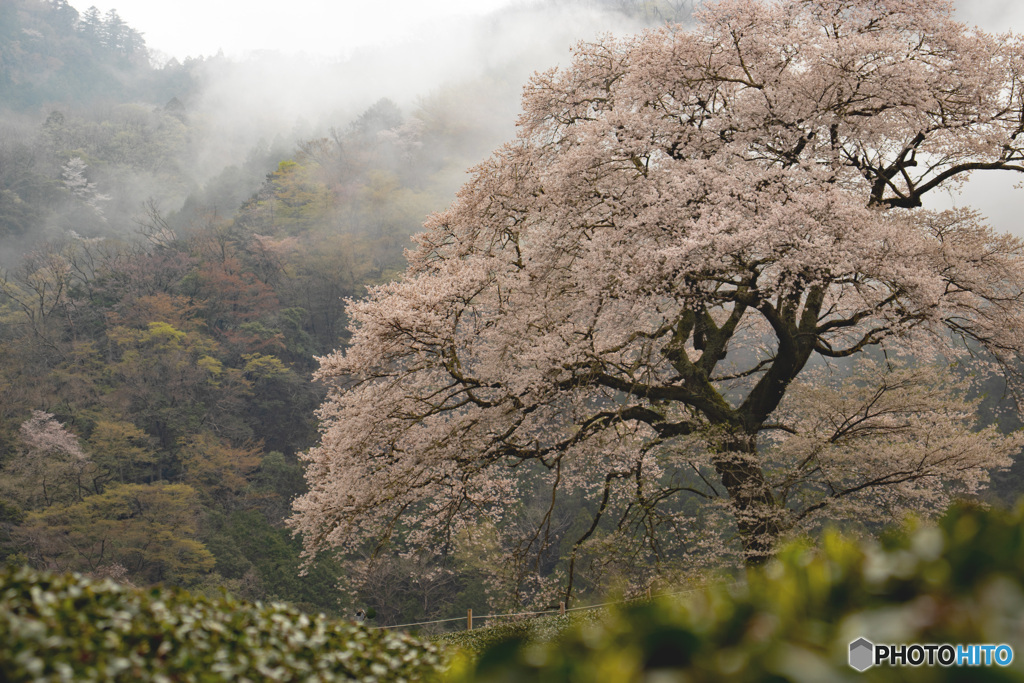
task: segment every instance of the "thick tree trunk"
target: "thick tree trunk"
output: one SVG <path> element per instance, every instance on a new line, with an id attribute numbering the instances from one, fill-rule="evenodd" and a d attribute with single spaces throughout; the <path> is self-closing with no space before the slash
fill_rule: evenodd
<path id="1" fill-rule="evenodd" d="M 755 437 L 744 435 L 721 444 L 722 455 L 714 461 L 715 468 L 728 494 L 743 546 L 745 560 L 748 565 L 761 564 L 770 557 L 782 529 L 782 512 L 773 495 L 758 461 Z"/>

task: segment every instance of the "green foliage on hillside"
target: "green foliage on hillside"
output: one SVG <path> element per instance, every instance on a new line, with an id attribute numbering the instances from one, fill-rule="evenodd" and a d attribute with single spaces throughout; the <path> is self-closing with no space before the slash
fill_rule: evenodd
<path id="1" fill-rule="evenodd" d="M 452 111 L 421 127 L 422 110 L 409 126 L 396 104 L 383 99 L 329 138 L 310 140 L 290 150 L 256 152 L 244 170 L 229 168 L 172 214 L 160 211 L 161 197 L 183 196 L 189 147 L 198 125 L 175 109 L 123 104 L 92 111 L 53 111 L 41 122 L 0 133 L 0 188 L 10 188 L 9 203 L 0 198 L 0 239 L 8 264 L 0 264 L 0 350 L 8 360 L 0 370 L 0 557 L 55 571 L 80 571 L 94 576 L 121 575 L 141 586 L 162 580 L 207 593 L 223 587 L 246 599 L 283 600 L 312 611 L 349 612 L 348 599 L 388 616 L 432 614 L 448 605 L 460 589 L 449 581 L 423 587 L 413 579 L 418 567 L 402 565 L 393 576 L 402 586 L 356 597 L 339 592 L 340 563 L 326 557 L 300 576 L 301 546 L 284 526 L 292 498 L 307 490 L 298 454 L 316 438 L 315 410 L 327 388 L 309 381 L 315 358 L 345 344 L 345 297 L 359 297 L 367 285 L 386 280 L 403 267 L 403 250 L 429 210 L 444 206 L 446 181 L 437 179 L 465 160 L 442 154 Z M 22 427 L 41 414 L 38 422 L 70 443 L 64 450 L 27 440 Z M 139 193 L 147 188 L 164 193 L 143 204 Z"/>
<path id="2" fill-rule="evenodd" d="M 0 554 L 42 568 L 103 574 L 118 570 L 140 585 L 163 581 L 204 590 L 223 585 L 247 598 L 290 600 L 310 609 L 338 612 L 337 567 L 329 560 L 299 578 L 299 545 L 282 526 L 292 498 L 306 488 L 296 455 L 315 435 L 314 409 L 324 389 L 309 382 L 313 353 L 320 352 L 308 314 L 289 293 L 260 280 L 241 235 L 228 238 L 211 228 L 155 245 L 78 239 L 50 245 L 25 258 L 17 269 L 0 274 L 0 345 L 9 362 L 0 367 L 0 496 L 5 502 L 0 528 Z M 339 318 L 343 301 L 328 302 Z"/>
<path id="3" fill-rule="evenodd" d="M 749 571 L 746 583 L 722 585 L 684 597 L 632 603 L 601 619 L 573 619 L 569 627 L 553 636 L 546 629 L 515 624 L 445 638 L 463 646 L 464 653 L 451 678 L 459 682 L 565 681 L 596 682 L 663 681 L 810 682 L 859 680 L 888 681 L 1024 681 L 1020 616 L 1024 611 L 1024 505 L 1011 512 L 954 506 L 935 527 L 920 526 L 911 532 L 888 538 L 880 548 L 834 534 L 827 535 L 820 550 L 801 544 L 788 546 L 766 569 Z M 874 666 L 862 675 L 848 666 L 849 644 L 861 636 L 876 644 L 1008 644 L 1017 651 L 1010 667 Z"/>
<path id="4" fill-rule="evenodd" d="M 228 681 L 251 680 L 302 681 L 409 681 L 426 679 L 441 665 L 437 647 L 401 633 L 369 630 L 357 625 L 305 614 L 280 604 L 265 605 L 245 602 L 226 596 L 211 599 L 174 589 L 137 589 L 71 575 L 57 575 L 10 567 L 0 572 L 0 679 L 8 681 Z"/>

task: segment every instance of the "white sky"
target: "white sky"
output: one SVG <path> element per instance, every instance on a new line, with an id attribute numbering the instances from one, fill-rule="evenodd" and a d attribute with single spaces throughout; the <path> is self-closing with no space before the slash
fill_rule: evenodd
<path id="1" fill-rule="evenodd" d="M 973 207 L 986 216 L 991 226 L 1024 237 L 1024 222 L 1022 218 L 1021 204 L 1024 199 L 1024 190 L 1014 187 L 1023 181 L 1019 174 L 1008 172 L 982 172 L 974 173 L 960 194 L 935 195 L 928 205 L 940 208 L 952 205 Z M 959 20 L 991 32 L 1014 31 L 1024 34 L 1024 0 L 956 0 Z"/>
<path id="2" fill-rule="evenodd" d="M 1024 3 L 1019 0 L 955 0 L 958 18 L 965 23 L 978 26 L 988 31 L 998 32 L 1008 30 L 1024 32 Z"/>
<path id="3" fill-rule="evenodd" d="M 441 40 L 446 30 L 458 27 L 460 18 L 485 14 L 518 0 L 290 0 L 272 2 L 267 0 L 73 0 L 69 3 L 81 13 L 94 4 L 103 14 L 114 8 L 126 23 L 143 34 L 149 49 L 182 59 L 188 56 L 212 56 L 222 49 L 228 57 L 238 57 L 257 50 L 276 50 L 289 53 L 303 52 L 331 57 L 344 54 L 356 47 L 397 42 L 423 31 L 435 32 Z"/>
<path id="4" fill-rule="evenodd" d="M 70 3 L 81 12 L 94 4 L 104 13 L 113 8 L 131 26 L 142 33 L 151 49 L 182 59 L 188 56 L 213 55 L 222 49 L 226 55 L 237 57 L 256 50 L 277 50 L 290 53 L 303 52 L 331 57 L 347 53 L 355 47 L 399 42 L 417 33 L 432 32 L 443 42 L 446 32 L 460 29 L 459 19 L 487 13 L 522 0 L 289 0 L 272 2 L 267 0 L 74 0 Z M 1013 28 L 1024 31 L 1024 0 L 957 0 L 962 20 L 991 31 Z"/>

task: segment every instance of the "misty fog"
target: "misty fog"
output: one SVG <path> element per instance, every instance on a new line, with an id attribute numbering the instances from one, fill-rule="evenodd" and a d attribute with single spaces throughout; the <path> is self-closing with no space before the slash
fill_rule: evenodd
<path id="1" fill-rule="evenodd" d="M 660 14 L 650 4 L 626 1 L 548 1 L 512 5 L 496 12 L 437 25 L 439 34 L 424 34 L 383 45 L 338 51 L 344 58 L 263 50 L 237 60 L 219 56 L 180 61 L 160 57 L 157 45 L 150 58 L 160 62 L 153 76 L 162 79 L 163 90 L 138 103 L 113 102 L 111 85 L 98 84 L 96 94 L 76 103 L 44 99 L 33 111 L 9 112 L 0 122 L 0 153 L 11 154 L 3 144 L 27 145 L 54 111 L 76 129 L 50 145 L 59 155 L 85 155 L 87 174 L 110 199 L 100 220 L 91 215 L 75 232 L 85 234 L 118 234 L 134 230 L 145 201 L 152 200 L 165 215 L 179 211 L 190 195 L 199 202 L 208 182 L 224 186 L 226 173 L 233 187 L 211 210 L 228 219 L 281 160 L 292 157 L 297 144 L 342 130 L 371 105 L 384 97 L 397 104 L 405 118 L 425 109 L 443 110 L 457 142 L 440 188 L 435 177 L 431 210 L 441 209 L 465 179 L 464 171 L 512 136 L 522 88 L 533 72 L 569 63 L 573 44 L 607 33 L 626 34 L 660 22 L 669 10 L 682 19 L 689 16 L 690 0 L 667 4 Z M 132 171 L 116 171 L 106 158 L 97 166 L 93 144 L 102 137 L 109 146 L 128 129 L 165 158 L 154 168 L 128 153 L 121 155 Z M 50 217 L 40 237 L 53 238 L 72 229 L 59 215 Z M 61 171 L 50 161 L 33 171 L 57 180 Z M 29 40 L 40 31 L 23 28 L 20 38 Z M 28 236 L 4 239 L 8 249 Z M 119 74 L 117 87 L 124 87 L 126 76 Z M 131 92 L 147 92 L 143 84 Z"/>
<path id="2" fill-rule="evenodd" d="M 174 95 L 183 106 L 189 129 L 177 159 L 180 173 L 173 184 L 145 172 L 113 180 L 111 216 L 141 208 L 143 201 L 153 198 L 163 212 L 178 212 L 188 197 L 228 170 L 238 186 L 230 196 L 230 203 L 254 192 L 263 178 L 302 141 L 322 137 L 344 128 L 370 105 L 384 97 L 396 103 L 407 118 L 424 106 L 437 106 L 442 99 L 466 129 L 466 138 L 448 172 L 444 187 L 432 209 L 441 209 L 465 178 L 464 171 L 513 136 L 521 91 L 533 72 L 567 64 L 576 41 L 593 39 L 604 33 L 629 34 L 663 22 L 665 16 L 687 19 L 692 2 L 658 3 L 619 0 L 564 2 L 552 0 L 512 5 L 489 14 L 434 25 L 438 34 L 423 34 L 382 45 L 347 50 L 339 44 L 336 57 L 265 50 L 240 59 L 213 57 L 192 65 L 193 85 Z M 967 183 L 962 196 L 954 192 L 934 200 L 936 206 L 968 203 L 977 207 L 1000 229 L 1017 231 L 1013 203 L 1007 201 L 1013 180 L 991 175 Z M 995 32 L 1024 23 L 1024 9 L 1012 1 L 956 2 L 961 20 Z M 26 128 L 39 125 L 49 112 L 40 110 L 36 116 L 25 113 L 4 116 L 5 137 L 24 140 Z M 220 216 L 230 216 L 238 206 L 215 206 Z M 182 65 L 175 60 L 164 60 L 163 70 Z M 125 219 L 117 229 L 130 229 L 134 222 Z M 52 225 L 48 235 L 59 234 L 61 227 Z M 102 119 L 104 114 L 95 111 L 86 115 Z"/>
<path id="3" fill-rule="evenodd" d="M 270 51 L 250 56 L 246 61 L 216 61 L 211 65 L 203 91 L 193 100 L 185 103 L 190 115 L 201 122 L 202 138 L 196 143 L 195 180 L 202 183 L 228 165 L 241 164 L 255 145 L 275 142 L 290 145 L 300 140 L 326 135 L 333 128 L 343 127 L 375 101 L 388 97 L 408 116 L 443 88 L 457 91 L 462 111 L 457 113 L 473 127 L 475 148 L 467 151 L 466 165 L 475 163 L 512 136 L 522 88 L 534 71 L 568 63 L 573 43 L 594 38 L 605 32 L 627 33 L 642 29 L 640 20 L 585 4 L 537 4 L 506 9 L 485 17 L 465 20 L 462 26 L 447 32 L 443 41 L 427 34 L 396 45 L 360 49 L 344 61 L 311 56 L 284 56 Z M 452 179 L 451 193 L 461 184 L 462 177 Z"/>

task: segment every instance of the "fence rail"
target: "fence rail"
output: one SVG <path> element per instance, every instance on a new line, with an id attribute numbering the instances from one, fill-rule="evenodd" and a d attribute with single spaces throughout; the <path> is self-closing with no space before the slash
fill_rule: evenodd
<path id="1" fill-rule="evenodd" d="M 569 612 L 599 609 L 614 605 L 625 604 L 652 600 L 656 598 L 669 597 L 688 594 L 702 589 L 694 588 L 689 590 L 652 595 L 649 589 L 645 597 L 628 600 L 614 601 L 578 607 L 566 608 L 564 602 L 560 602 L 559 609 L 499 614 L 478 615 L 474 617 L 472 609 L 468 609 L 466 617 L 455 617 L 443 619 L 392 625 L 369 627 L 373 629 L 392 629 L 416 626 L 465 621 L 467 625 L 467 630 L 472 630 L 474 618 L 480 620 L 510 617 L 533 616 L 556 614 L 563 615 Z"/>

